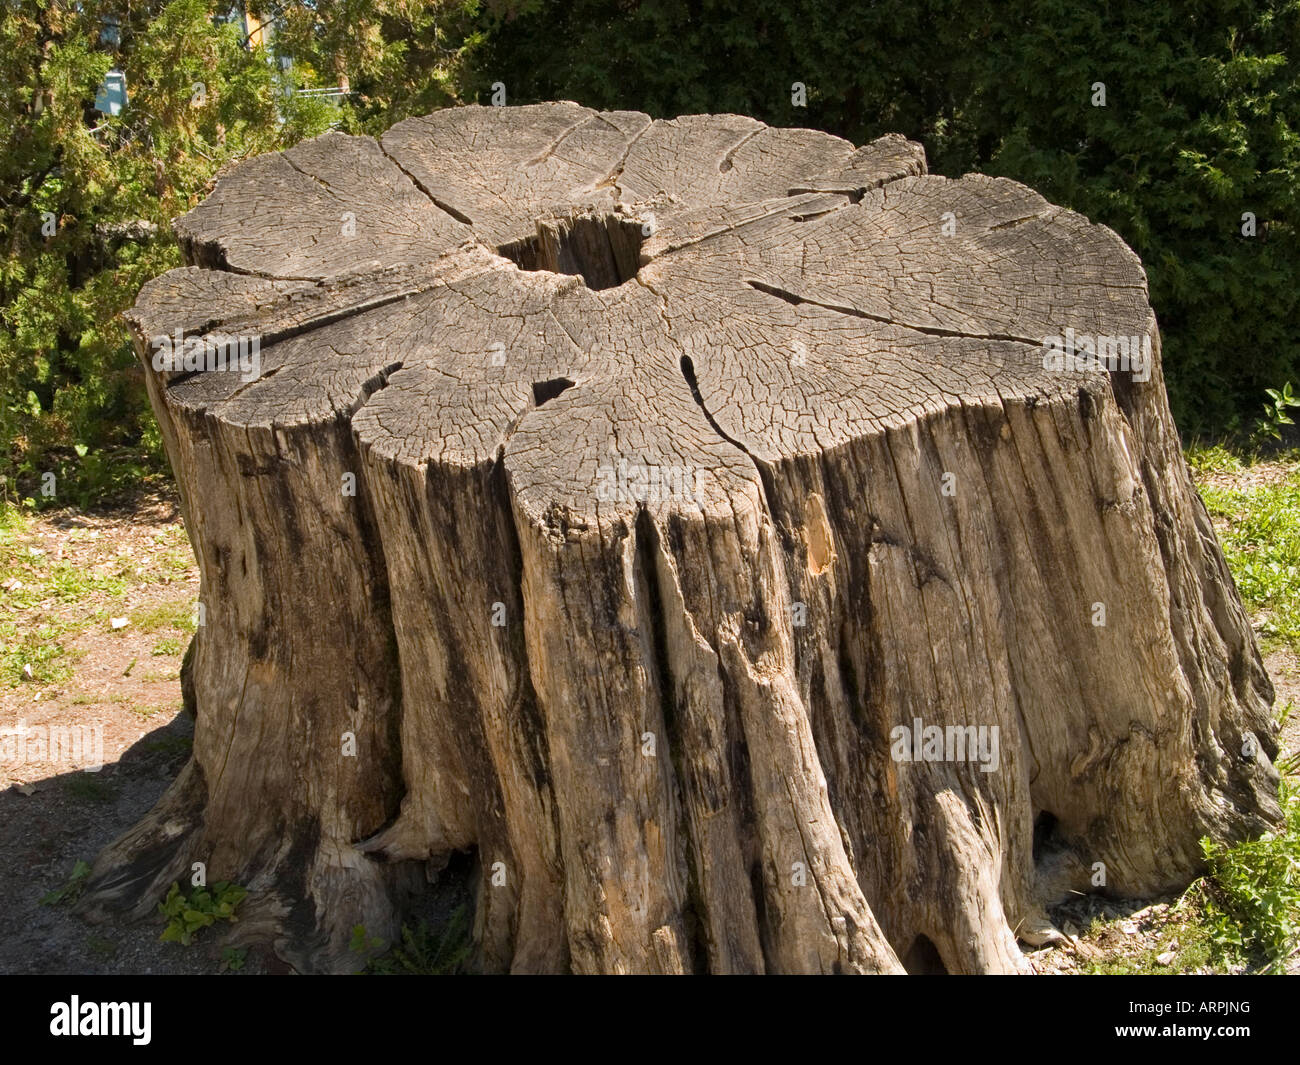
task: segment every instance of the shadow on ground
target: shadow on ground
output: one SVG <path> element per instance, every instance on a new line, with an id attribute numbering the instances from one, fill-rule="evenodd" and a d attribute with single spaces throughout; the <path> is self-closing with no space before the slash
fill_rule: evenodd
<path id="1" fill-rule="evenodd" d="M 221 964 L 221 932 L 214 929 L 188 947 L 158 941 L 165 921 L 159 916 L 134 923 L 93 924 L 69 912 L 69 904 L 41 904 L 42 897 L 67 884 L 77 860 L 91 861 L 101 848 L 133 825 L 157 801 L 189 757 L 193 732 L 191 719 L 181 712 L 165 725 L 150 731 L 97 773 L 82 771 L 63 773 L 35 781 L 30 795 L 13 785 L 0 793 L 0 940 L 0 972 L 11 974 L 190 974 L 218 972 Z M 286 971 L 281 963 L 250 951 L 241 972 Z"/>

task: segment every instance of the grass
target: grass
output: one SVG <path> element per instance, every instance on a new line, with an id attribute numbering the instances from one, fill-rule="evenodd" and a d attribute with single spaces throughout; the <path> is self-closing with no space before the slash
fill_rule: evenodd
<path id="1" fill-rule="evenodd" d="M 79 694 L 71 697 L 68 702 L 72 705 L 89 705 L 120 704 L 129 701 L 129 697 L 122 693 L 105 693 L 92 695 L 86 694 Z"/>
<path id="2" fill-rule="evenodd" d="M 160 753 L 168 757 L 188 756 L 192 749 L 193 743 L 193 737 L 188 735 L 162 734 L 155 739 L 146 740 L 143 749 L 149 752 Z"/>
<path id="3" fill-rule="evenodd" d="M 1285 817 L 1282 830 L 1228 848 L 1203 839 L 1202 848 L 1211 872 L 1205 879 L 1205 925 L 1210 934 L 1216 955 L 1228 962 L 1251 964 L 1262 962 L 1262 971 L 1279 972 L 1300 941 L 1300 794 L 1294 781 L 1283 778 L 1280 795 Z"/>
<path id="4" fill-rule="evenodd" d="M 134 612 L 129 616 L 133 626 L 140 631 L 151 632 L 168 629 L 186 633 L 194 631 L 195 627 L 193 618 L 194 602 L 188 598 L 161 603 Z M 173 639 L 172 643 L 179 643 Z"/>
<path id="5" fill-rule="evenodd" d="M 30 515 L 15 507 L 0 508 L 0 582 L 5 609 L 0 616 L 0 680 L 12 688 L 28 681 L 47 685 L 67 679 L 71 663 L 62 641 L 82 630 L 89 619 L 73 620 L 58 613 L 58 607 L 83 603 L 92 597 L 122 598 L 127 592 L 133 570 L 117 559 L 108 571 L 98 571 L 50 557 L 46 549 L 35 546 Z"/>
<path id="6" fill-rule="evenodd" d="M 80 801 L 106 803 L 116 799 L 118 787 L 110 780 L 105 778 L 102 773 L 93 773 L 79 772 L 62 778 L 62 786 L 69 796 Z"/>
<path id="7" fill-rule="evenodd" d="M 18 618 L 7 614 L 0 622 L 0 674 L 8 686 L 15 687 L 27 680 L 43 684 L 58 683 L 71 673 L 70 664 L 63 660 L 68 652 L 59 641 L 73 630 L 72 626 L 46 623 L 35 627 L 20 628 Z"/>
<path id="8" fill-rule="evenodd" d="M 1213 518 L 1228 564 L 1264 644 L 1283 644 L 1300 654 L 1300 455 L 1285 452 L 1263 466 L 1252 456 L 1238 456 L 1220 445 L 1189 450 L 1188 460 L 1198 475 L 1200 492 Z M 1278 832 L 1228 847 L 1203 839 L 1202 847 L 1210 872 L 1188 890 L 1199 897 L 1200 928 L 1216 963 L 1277 973 L 1300 939 L 1300 785 L 1284 774 L 1279 793 L 1286 821 Z M 1296 772 L 1299 752 L 1290 751 L 1276 766 L 1283 774 Z M 1263 476 L 1224 485 L 1216 474 L 1238 475 L 1255 469 Z M 1278 720 L 1285 722 L 1294 708 L 1290 702 L 1278 708 Z"/>
<path id="9" fill-rule="evenodd" d="M 119 569 L 116 573 L 96 574 L 61 560 L 51 565 L 44 576 L 43 585 L 59 603 L 77 603 L 96 593 L 103 593 L 113 598 L 121 598 L 128 588 L 127 576 Z"/>
<path id="10" fill-rule="evenodd" d="M 87 951 L 93 956 L 101 960 L 109 960 L 116 954 L 117 945 L 113 940 L 92 934 L 86 940 Z"/>
<path id="11" fill-rule="evenodd" d="M 1112 921 L 1095 920 L 1084 935 L 1103 955 L 1080 969 L 1085 975 L 1176 975 L 1208 972 L 1281 974 L 1300 944 L 1300 788 L 1294 780 L 1283 779 L 1281 794 L 1285 820 L 1282 830 L 1228 847 L 1205 839 L 1201 843 L 1210 871 L 1192 884 L 1169 910 L 1155 935 L 1155 941 L 1133 954 L 1123 953 L 1124 937 Z"/>
<path id="12" fill-rule="evenodd" d="M 1199 477 L 1223 473 L 1235 473 L 1243 468 L 1243 459 L 1235 452 L 1221 443 L 1209 444 L 1199 442 L 1191 445 L 1185 450 L 1185 456 L 1194 473 Z"/>
<path id="13" fill-rule="evenodd" d="M 66 645 L 71 638 L 92 627 L 124 635 L 127 629 L 111 630 L 110 618 L 127 615 L 131 630 L 160 634 L 152 653 L 159 656 L 181 654 L 186 636 L 195 630 L 194 602 L 188 591 L 183 597 L 126 612 L 120 604 L 130 591 L 143 585 L 171 584 L 188 576 L 194 560 L 187 537 L 180 527 L 161 528 L 151 539 L 156 550 L 146 558 L 123 552 L 110 555 L 92 566 L 55 557 L 36 530 L 34 515 L 26 508 L 0 505 L 0 662 L 0 682 L 12 688 L 28 682 L 48 686 L 68 679 L 74 660 Z M 71 544 L 99 540 L 97 530 L 68 529 L 65 541 Z"/>
<path id="14" fill-rule="evenodd" d="M 1176 975 L 1207 971 L 1268 974 L 1284 973 L 1286 963 L 1300 945 L 1300 784 L 1284 777 L 1280 796 L 1285 818 L 1283 828 L 1254 840 L 1227 846 L 1206 839 L 1201 842 L 1209 872 L 1193 883 L 1171 909 L 1159 931 L 1155 945 L 1129 956 L 1114 955 L 1091 964 L 1083 970 L 1092 975 Z M 1108 924 L 1098 919 L 1089 930 L 1089 936 L 1104 935 Z"/>
<path id="15" fill-rule="evenodd" d="M 1294 776 L 1300 773 L 1300 751 L 1285 751 L 1280 753 L 1274 767 L 1284 776 Z M 1294 709 L 1295 705 L 1293 701 L 1288 700 L 1276 714 L 1279 725 L 1285 725 Z"/>
<path id="16" fill-rule="evenodd" d="M 1300 463 L 1292 462 L 1289 470 L 1276 480 L 1245 487 L 1224 486 L 1212 481 L 1202 481 L 1200 492 L 1214 520 L 1226 558 L 1243 599 L 1254 617 L 1256 627 L 1266 645 L 1281 643 L 1300 654 Z"/>
<path id="17" fill-rule="evenodd" d="M 164 708 L 154 705 L 133 705 L 130 711 L 147 720 L 155 715 Z"/>

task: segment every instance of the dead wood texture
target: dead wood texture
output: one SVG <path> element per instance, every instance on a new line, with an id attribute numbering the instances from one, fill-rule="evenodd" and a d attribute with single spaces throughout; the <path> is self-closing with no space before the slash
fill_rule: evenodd
<path id="1" fill-rule="evenodd" d="M 671 972 L 1021 971 L 1018 941 L 1051 937 L 1043 906 L 1070 889 L 1136 897 L 1185 885 L 1199 868 L 1199 837 L 1237 838 L 1276 819 L 1272 693 L 1245 614 L 1183 462 L 1161 382 L 1158 335 L 1140 262 L 1114 234 L 1008 180 L 927 176 L 921 147 L 892 136 L 859 148 L 833 136 L 726 115 L 662 120 L 559 103 L 517 108 L 458 108 L 403 122 L 377 140 L 333 134 L 242 164 L 176 226 L 188 264 L 146 285 L 130 315 L 201 569 L 204 612 L 188 676 L 198 713 L 193 758 L 154 811 L 97 859 L 84 910 L 147 912 L 194 865 L 250 888 L 243 934 L 267 937 L 299 969 L 348 970 L 353 925 L 392 940 L 402 911 L 457 851 L 477 857 L 476 965 L 490 971 Z M 1149 339 L 1151 375 L 1043 366 L 1044 339 L 1064 332 Z M 261 363 L 248 375 L 195 360 L 158 367 L 159 338 L 256 338 Z"/>

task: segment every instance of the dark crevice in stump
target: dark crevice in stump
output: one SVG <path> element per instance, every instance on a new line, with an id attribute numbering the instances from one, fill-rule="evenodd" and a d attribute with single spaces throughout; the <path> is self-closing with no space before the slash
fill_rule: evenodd
<path id="1" fill-rule="evenodd" d="M 589 288 L 597 290 L 618 286 L 634 278 L 640 266 L 639 257 L 644 235 L 642 222 L 623 218 L 614 214 L 594 215 L 583 213 L 564 218 L 538 220 L 536 235 L 498 248 L 498 252 L 527 271 L 543 271 L 580 276 Z"/>

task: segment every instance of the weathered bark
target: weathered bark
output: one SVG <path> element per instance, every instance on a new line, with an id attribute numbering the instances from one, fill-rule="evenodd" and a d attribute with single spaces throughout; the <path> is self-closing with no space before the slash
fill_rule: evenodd
<path id="1" fill-rule="evenodd" d="M 895 972 L 934 964 L 962 972 L 1022 970 L 1017 938 L 1043 941 L 1045 904 L 1068 889 L 1091 890 L 1103 862 L 1107 892 L 1140 896 L 1185 884 L 1199 868 L 1199 837 L 1238 838 L 1276 819 L 1272 693 L 1240 602 L 1181 458 L 1160 375 L 1158 335 L 1140 263 L 1115 235 L 1005 179 L 928 177 L 920 147 L 893 136 L 858 149 L 832 136 L 720 115 L 660 121 L 563 103 L 511 109 L 465 107 L 401 123 L 378 141 L 333 134 L 240 166 L 176 226 L 190 265 L 147 284 L 130 316 L 198 555 L 206 613 L 190 671 L 198 718 L 193 761 L 148 818 L 98 858 L 85 908 L 147 911 L 192 862 L 251 888 L 248 933 L 275 936 L 281 954 L 303 969 L 346 969 L 351 926 L 392 937 L 404 901 L 457 850 L 478 853 L 477 959 L 485 970 Z M 1152 374 L 1043 369 L 1043 339 L 1065 331 L 1151 338 Z M 260 337 L 260 375 L 152 367 L 158 336 Z M 983 749 L 909 762 L 897 728 L 985 728 Z"/>

